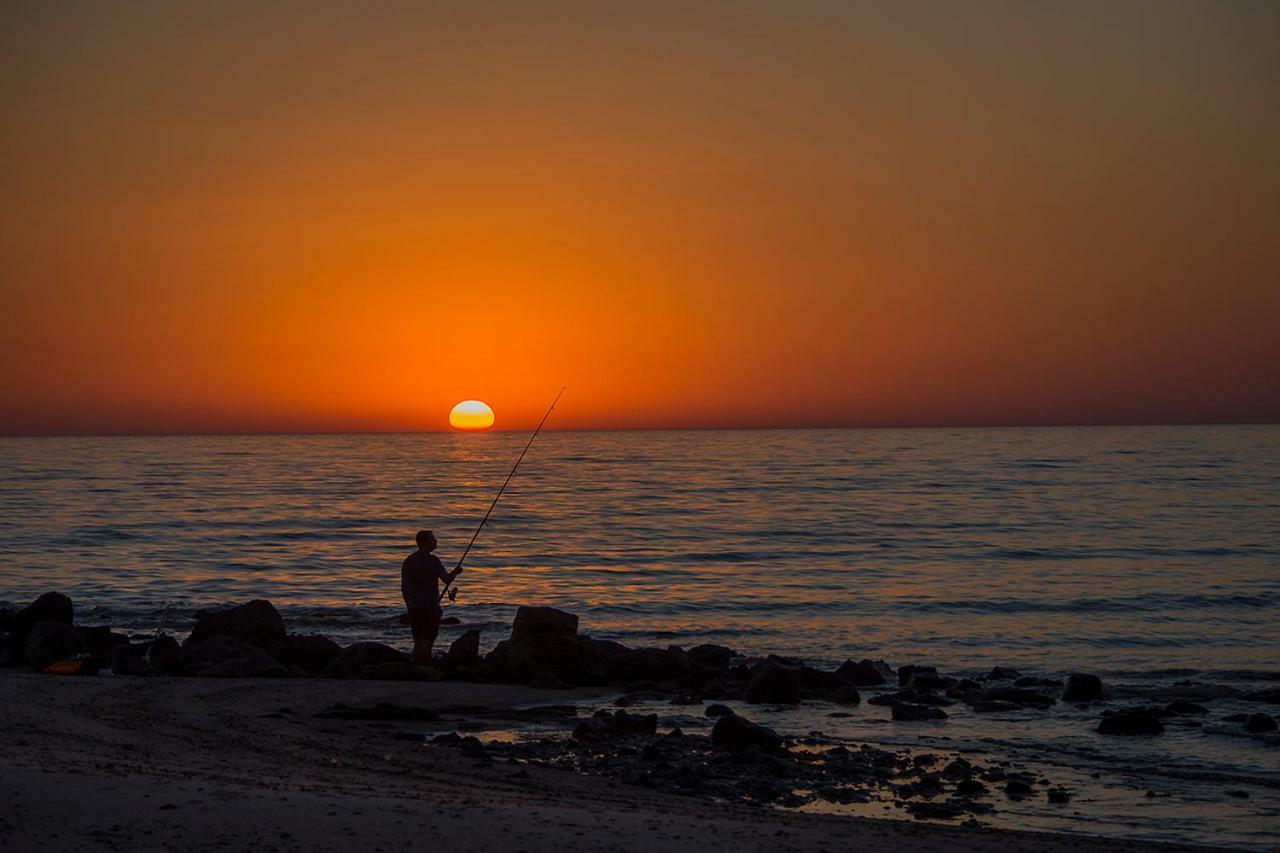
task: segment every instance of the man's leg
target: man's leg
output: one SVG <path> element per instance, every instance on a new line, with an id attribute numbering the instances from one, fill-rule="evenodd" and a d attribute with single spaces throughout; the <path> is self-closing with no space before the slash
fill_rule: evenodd
<path id="1" fill-rule="evenodd" d="M 427 631 L 428 625 L 423 610 L 418 607 L 410 611 L 410 620 L 414 643 L 412 659 L 415 664 L 422 665 L 429 664 L 431 659 L 431 647 L 434 637 L 427 639 L 428 635 Z"/>

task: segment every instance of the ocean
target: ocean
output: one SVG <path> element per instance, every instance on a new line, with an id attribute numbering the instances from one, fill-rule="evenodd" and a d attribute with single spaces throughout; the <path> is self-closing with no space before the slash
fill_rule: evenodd
<path id="1" fill-rule="evenodd" d="M 517 604 L 548 604 L 579 614 L 582 632 L 632 645 L 722 643 L 750 654 L 779 653 L 831 667 L 850 657 L 936 665 L 944 671 L 974 675 L 999 664 L 1038 674 L 1095 673 L 1136 704 L 1174 695 L 1182 681 L 1215 698 L 1210 723 L 1142 742 L 1105 740 L 1090 730 L 1097 714 L 1060 709 L 1043 721 L 978 719 L 947 721 L 952 742 L 1043 762 L 1095 793 L 1096 809 L 1079 806 L 1081 826 L 1055 812 L 1011 818 L 1013 825 L 1228 843 L 1263 849 L 1280 834 L 1280 741 L 1237 735 L 1217 717 L 1246 707 L 1233 694 L 1280 681 L 1280 426 L 997 429 L 553 432 L 540 436 L 468 559 L 446 641 L 464 627 L 482 627 L 486 647 L 505 637 Z M 446 565 L 456 559 L 527 438 L 525 433 L 0 439 L 0 598 L 17 606 L 52 588 L 73 596 L 79 620 L 150 634 L 161 622 L 181 634 L 198 608 L 267 597 L 278 606 L 293 631 L 410 644 L 399 616 L 399 566 L 420 527 L 436 531 Z M 802 707 L 776 724 L 911 747 L 921 735 L 867 716 L 836 720 Z M 1089 781 L 1098 767 L 1113 780 L 1156 774 L 1138 803 Z"/>

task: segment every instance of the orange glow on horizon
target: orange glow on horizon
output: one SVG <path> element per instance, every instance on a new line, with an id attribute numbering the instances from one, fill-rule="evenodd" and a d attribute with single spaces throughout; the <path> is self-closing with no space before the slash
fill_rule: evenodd
<path id="1" fill-rule="evenodd" d="M 477 400 L 465 400 L 454 406 L 450 413 L 449 418 L 450 425 L 457 430 L 469 431 L 478 430 L 486 430 L 492 427 L 495 421 L 494 411 L 485 403 Z"/>

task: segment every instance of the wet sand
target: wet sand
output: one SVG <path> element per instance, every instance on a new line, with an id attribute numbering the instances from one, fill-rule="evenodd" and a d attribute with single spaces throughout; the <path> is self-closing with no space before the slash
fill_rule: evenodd
<path id="1" fill-rule="evenodd" d="M 422 724 L 321 719 L 311 716 L 339 702 L 361 707 L 384 701 L 421 707 L 474 706 L 497 709 L 520 705 L 587 703 L 605 692 L 449 682 L 395 683 L 373 681 L 63 677 L 8 671 L 0 673 L 0 789 L 9 807 L 0 818 L 0 848 L 15 850 L 399 850 L 411 847 L 454 851 L 529 850 L 697 851 L 716 850 L 1002 851 L 1188 851 L 1202 848 L 901 821 L 807 814 L 737 803 L 717 803 L 624 784 L 618 780 L 537 766 L 479 760 L 461 750 L 397 739 L 422 731 Z"/>

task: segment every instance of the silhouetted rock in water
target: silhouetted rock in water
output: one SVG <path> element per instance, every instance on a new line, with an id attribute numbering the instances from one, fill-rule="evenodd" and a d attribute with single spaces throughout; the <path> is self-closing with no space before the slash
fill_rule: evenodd
<path id="1" fill-rule="evenodd" d="M 989 689 L 986 693 L 985 701 L 991 701 L 1010 702 L 1021 706 L 1041 709 L 1045 709 L 1056 704 L 1056 699 L 1029 689 L 1013 687 L 998 687 Z"/>
<path id="2" fill-rule="evenodd" d="M 573 732 L 573 737 L 578 740 L 599 740 L 622 736 L 650 736 L 656 733 L 657 721 L 657 714 L 631 714 L 624 710 L 620 710 L 615 713 L 605 710 L 599 710 L 591 718 L 580 723 Z"/>
<path id="3" fill-rule="evenodd" d="M 437 721 L 440 715 L 435 710 L 421 707 L 408 706 L 389 702 L 381 702 L 371 707 L 363 708 L 349 706 L 343 703 L 335 703 L 325 710 L 311 715 L 315 718 L 378 721 Z"/>
<path id="4" fill-rule="evenodd" d="M 1050 803 L 1057 804 L 1067 804 L 1070 800 L 1070 793 L 1067 789 L 1060 787 L 1050 788 L 1047 792 L 1047 798 Z"/>
<path id="5" fill-rule="evenodd" d="M 709 718 L 717 718 L 724 715 L 734 713 L 732 709 L 725 705 L 721 704 L 709 704 L 704 711 L 705 716 Z"/>
<path id="6" fill-rule="evenodd" d="M 70 598 L 57 592 L 49 592 L 40 596 L 27 606 L 12 616 L 9 625 L 9 631 L 0 650 L 0 662 L 8 666 L 18 666 L 25 662 L 25 648 L 28 636 L 34 627 L 40 623 L 56 623 L 72 627 L 74 619 L 74 608 Z"/>
<path id="7" fill-rule="evenodd" d="M 1269 704 L 1280 704 L 1280 687 L 1274 687 L 1246 693 L 1241 698 L 1248 701 L 1261 702 Z"/>
<path id="8" fill-rule="evenodd" d="M 256 646 L 246 645 L 239 654 L 199 670 L 198 677 L 219 678 L 266 677 L 283 677 L 289 674 L 289 668 Z"/>
<path id="9" fill-rule="evenodd" d="M 550 607 L 538 606 L 519 606 L 513 622 L 511 637 L 512 642 L 516 643 L 535 635 L 546 634 L 576 636 L 578 628 L 578 617 L 573 614 Z"/>
<path id="10" fill-rule="evenodd" d="M 1267 714 L 1256 713 L 1249 716 L 1245 723 L 1246 730 L 1251 733 L 1260 733 L 1272 731 L 1276 731 L 1278 727 L 1276 720 Z"/>
<path id="11" fill-rule="evenodd" d="M 1127 711 L 1105 712 L 1099 723 L 1097 730 L 1100 734 L 1109 735 L 1132 736 L 1143 736 L 1158 735 L 1164 732 L 1164 726 L 1158 717 L 1148 713 L 1143 709 L 1132 709 Z"/>
<path id="12" fill-rule="evenodd" d="M 737 656 L 734 650 L 725 646 L 713 644 L 701 644 L 688 650 L 687 655 L 691 663 L 700 666 L 715 670 L 727 670 L 733 658 Z"/>
<path id="13" fill-rule="evenodd" d="M 879 694 L 869 699 L 867 703 L 880 706 L 895 706 L 903 702 L 941 707 L 951 706 L 955 703 L 946 698 L 935 694 L 927 690 L 918 690 L 913 687 L 899 691 Z"/>
<path id="14" fill-rule="evenodd" d="M 1006 796 L 1010 799 L 1015 801 L 1024 799 L 1034 797 L 1036 792 L 1033 786 L 1027 781 L 1020 779 L 1012 779 L 1007 782 L 1004 789 Z"/>
<path id="15" fill-rule="evenodd" d="M 667 681 L 680 679 L 690 672 L 691 665 L 687 655 L 680 647 L 673 646 L 666 649 L 652 647 L 627 650 L 604 662 L 604 675 L 608 681 L 622 684 L 645 681 Z"/>
<path id="16" fill-rule="evenodd" d="M 269 601 L 258 599 L 244 604 L 213 611 L 201 611 L 196 614 L 196 622 L 185 644 L 192 645 L 217 636 L 224 636 L 243 642 L 263 643 L 272 639 L 283 639 L 286 635 L 283 619 L 273 605 Z"/>
<path id="17" fill-rule="evenodd" d="M 268 648 L 278 659 L 287 664 L 298 666 L 310 674 L 321 674 L 342 651 L 342 647 L 332 640 L 321 635 L 289 635 L 281 641 L 271 644 Z"/>
<path id="18" fill-rule="evenodd" d="M 931 706 L 900 702 L 892 706 L 892 718 L 896 721 L 922 721 L 948 719 L 948 714 L 940 708 Z"/>
<path id="19" fill-rule="evenodd" d="M 137 644 L 117 644 L 111 651 L 108 664 L 113 674 L 139 676 L 166 674 L 177 674 L 183 671 L 183 650 L 176 640 L 168 635 L 163 634 L 153 640 Z"/>
<path id="20" fill-rule="evenodd" d="M 38 622 L 28 630 L 23 649 L 23 658 L 33 669 L 42 670 L 49 665 L 77 654 L 84 650 L 83 642 L 78 631 L 70 625 L 60 622 Z"/>
<path id="21" fill-rule="evenodd" d="M 894 672 L 884 661 L 867 659 L 856 661 L 848 659 L 834 672 L 837 677 L 855 687 L 876 686 L 890 682 L 894 677 Z"/>
<path id="22" fill-rule="evenodd" d="M 735 750 L 739 750 L 754 747 L 769 750 L 780 749 L 783 739 L 772 729 L 755 723 L 731 711 L 720 716 L 712 729 L 711 740 L 715 745 Z"/>
<path id="23" fill-rule="evenodd" d="M 754 704 L 800 704 L 800 683 L 795 672 L 773 664 L 767 664 L 759 668 L 752 676 L 747 686 L 744 696 L 746 702 Z"/>
<path id="24" fill-rule="evenodd" d="M 1057 679 L 1047 678 L 1039 676 L 1022 676 L 1014 680 L 1014 686 L 1021 688 L 1033 688 L 1037 687 L 1052 688 L 1059 688 L 1063 686 L 1063 682 Z"/>
<path id="25" fill-rule="evenodd" d="M 861 703 L 861 695 L 857 689 L 851 685 L 848 685 L 838 688 L 827 695 L 827 701 L 842 705 L 856 705 Z"/>
<path id="26" fill-rule="evenodd" d="M 1068 676 L 1065 688 L 1060 699 L 1065 702 L 1091 702 L 1102 698 L 1103 686 L 1101 679 L 1097 675 L 1078 673 L 1073 673 Z"/>
<path id="27" fill-rule="evenodd" d="M 1006 667 L 996 666 L 987 674 L 987 680 L 1013 680 L 1019 678 L 1021 673 L 1016 669 Z"/>
<path id="28" fill-rule="evenodd" d="M 373 642 L 358 642 L 344 648 L 329 664 L 322 673 L 327 676 L 345 678 L 363 678 L 377 670 L 373 668 L 388 664 L 413 665 L 410 656 L 384 644 Z"/>
<path id="29" fill-rule="evenodd" d="M 479 664 L 480 658 L 479 652 L 481 633 L 480 629 L 470 629 L 458 637 L 450 646 L 443 659 L 443 666 L 447 669 L 473 669 Z"/>
<path id="30" fill-rule="evenodd" d="M 913 687 L 924 689 L 944 688 L 950 686 L 955 680 L 940 676 L 935 666 L 905 665 L 897 671 L 899 686 L 904 687 Z"/>
<path id="31" fill-rule="evenodd" d="M 1208 713 L 1208 708 L 1199 704 L 1183 700 L 1176 700 L 1165 706 L 1165 713 L 1173 715 L 1202 715 Z"/>
<path id="32" fill-rule="evenodd" d="M 975 713 L 1005 713 L 1015 711 L 1022 710 L 1022 706 L 1017 704 L 1005 701 L 989 700 L 983 700 L 972 703 L 970 707 Z"/>

